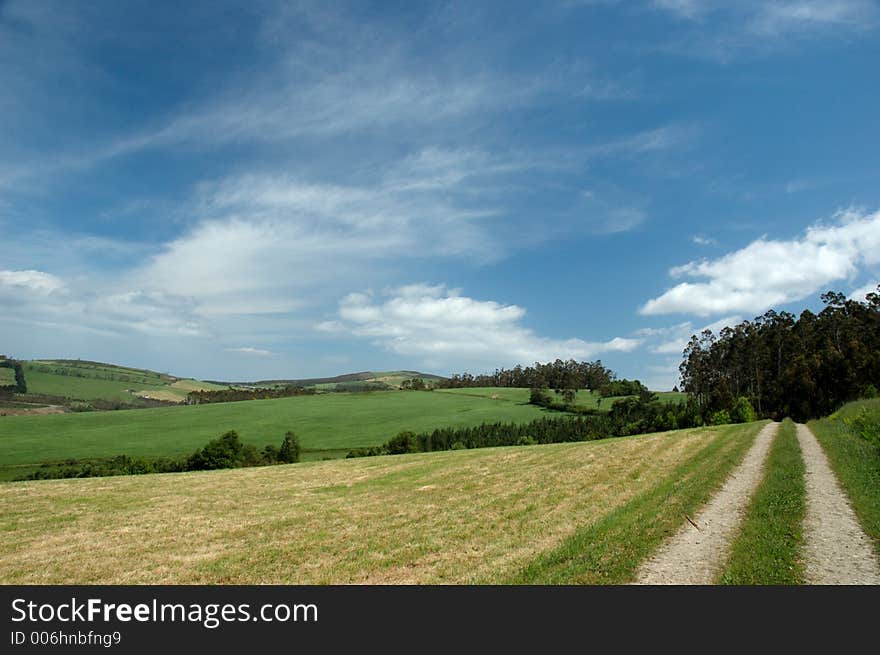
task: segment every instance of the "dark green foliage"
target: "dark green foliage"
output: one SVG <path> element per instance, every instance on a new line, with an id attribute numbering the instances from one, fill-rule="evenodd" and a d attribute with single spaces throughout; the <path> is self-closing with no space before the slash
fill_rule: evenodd
<path id="1" fill-rule="evenodd" d="M 387 442 L 386 447 L 388 454 L 402 454 L 418 452 L 420 450 L 416 435 L 410 431 L 403 431 Z"/>
<path id="2" fill-rule="evenodd" d="M 549 407 L 553 401 L 546 388 L 534 387 L 530 389 L 530 398 L 529 403 L 532 404 L 545 407 Z"/>
<path id="3" fill-rule="evenodd" d="M 187 459 L 186 470 L 207 470 L 227 468 L 233 468 L 243 465 L 243 446 L 236 431 L 229 431 L 217 439 L 211 441 L 204 447 L 196 451 Z"/>
<path id="4" fill-rule="evenodd" d="M 840 293 L 828 292 L 821 297 L 826 306 L 818 315 L 806 310 L 798 318 L 787 312 L 769 311 L 755 319 L 721 331 L 717 336 L 708 330 L 692 337 L 683 355 L 684 360 L 680 367 L 684 390 L 694 395 L 704 415 L 732 407 L 738 397 L 747 397 L 759 416 L 778 418 L 789 416 L 800 421 L 829 414 L 845 402 L 856 399 L 880 383 L 880 293 L 869 294 L 865 302 L 850 300 Z"/>
<path id="5" fill-rule="evenodd" d="M 695 403 L 663 404 L 651 401 L 643 402 L 637 396 L 616 401 L 607 415 L 596 412 L 579 416 L 565 415 L 543 417 L 524 424 L 502 423 L 485 423 L 474 427 L 442 428 L 424 433 L 401 432 L 382 446 L 356 449 L 349 452 L 348 457 L 356 457 L 438 451 L 456 449 L 541 444 L 584 441 L 698 426 L 704 424 Z"/>
<path id="6" fill-rule="evenodd" d="M 614 379 L 614 373 L 603 365 L 600 360 L 593 362 L 577 362 L 573 360 L 564 361 L 559 359 L 553 362 L 544 364 L 536 363 L 532 366 L 517 366 L 512 369 L 497 369 L 494 374 L 474 375 L 469 373 L 457 374 L 436 383 L 437 388 L 494 387 L 573 389 L 598 389 Z"/>
<path id="7" fill-rule="evenodd" d="M 27 394 L 27 386 L 23 369 L 21 363 L 17 361 L 4 356 L 0 361 L 0 367 L 14 369 L 15 384 L 0 387 L 0 396 L 4 393 L 11 395 L 12 393 Z"/>
<path id="8" fill-rule="evenodd" d="M 161 473 L 248 467 L 299 462 L 300 444 L 294 432 L 287 432 L 280 448 L 269 444 L 260 451 L 251 444 L 242 444 L 236 431 L 229 431 L 193 453 L 189 457 L 178 459 L 166 458 L 146 459 L 119 455 L 113 458 L 82 461 L 70 459 L 60 463 L 45 463 L 37 471 L 18 479 L 23 480 L 74 478 Z"/>
<path id="9" fill-rule="evenodd" d="M 646 393 L 650 393 L 646 387 L 638 380 L 631 380 L 623 379 L 621 380 L 612 380 L 598 388 L 598 392 L 603 397 L 612 397 L 636 395 L 640 395 Z"/>
<path id="10" fill-rule="evenodd" d="M 433 386 L 425 383 L 425 381 L 421 378 L 413 378 L 402 381 L 400 385 L 400 390 L 409 390 L 418 391 L 433 390 Z"/>
<path id="11" fill-rule="evenodd" d="M 233 402 L 249 400 L 271 399 L 305 395 L 311 395 L 316 393 L 316 389 L 307 389 L 302 387 L 290 385 L 276 388 L 230 388 L 222 390 L 212 390 L 194 391 L 187 394 L 186 404 L 203 404 L 225 402 Z"/>
<path id="12" fill-rule="evenodd" d="M 285 434 L 284 439 L 278 453 L 277 461 L 284 463 L 294 463 L 299 462 L 301 451 L 299 439 L 293 432 L 289 431 Z"/>

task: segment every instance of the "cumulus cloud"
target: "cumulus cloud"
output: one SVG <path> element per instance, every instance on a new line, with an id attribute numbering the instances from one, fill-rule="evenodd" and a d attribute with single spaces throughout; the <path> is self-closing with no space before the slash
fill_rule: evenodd
<path id="1" fill-rule="evenodd" d="M 673 278 L 698 278 L 706 281 L 680 283 L 645 304 L 639 311 L 646 315 L 682 313 L 704 316 L 732 312 L 746 312 L 757 313 L 776 305 L 799 300 L 830 285 L 852 277 L 864 266 L 880 264 L 880 210 L 870 215 L 850 208 L 835 215 L 836 224 L 811 226 L 802 237 L 786 241 L 761 238 L 741 249 L 714 260 L 694 261 L 669 270 Z"/>
<path id="2" fill-rule="evenodd" d="M 561 340 L 541 337 L 521 324 L 527 310 L 516 305 L 473 299 L 443 285 L 411 285 L 388 291 L 379 295 L 372 293 L 351 293 L 340 301 L 338 313 L 340 320 L 328 324 L 334 330 L 345 330 L 356 336 L 372 339 L 374 343 L 398 354 L 422 357 L 446 366 L 462 363 L 492 366 L 566 358 L 585 359 L 605 352 L 633 350 L 641 343 L 641 339 L 617 337 L 606 342 L 589 342 L 576 338 Z"/>

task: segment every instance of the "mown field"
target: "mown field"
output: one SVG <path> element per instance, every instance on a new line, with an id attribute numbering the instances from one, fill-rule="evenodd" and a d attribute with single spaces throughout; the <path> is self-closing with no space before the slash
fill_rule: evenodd
<path id="1" fill-rule="evenodd" d="M 403 430 L 423 431 L 445 426 L 468 426 L 497 421 L 525 422 L 545 414 L 546 410 L 520 403 L 495 401 L 482 396 L 425 392 L 392 392 L 354 394 L 326 394 L 278 399 L 119 411 L 39 416 L 3 417 L 0 421 L 0 479 L 11 479 L 25 474 L 41 463 L 73 458 L 111 457 L 120 454 L 151 457 L 185 455 L 228 430 L 237 430 L 244 441 L 260 448 L 267 444 L 278 445 L 288 429 L 297 433 L 306 452 L 305 458 L 343 457 L 351 448 L 379 445 Z"/>
<path id="2" fill-rule="evenodd" d="M 0 484 L 0 583 L 459 583 L 541 581 L 566 582 L 630 582 L 637 564 L 684 521 L 683 514 L 708 497 L 750 444 L 762 423 L 753 423 L 579 443 L 456 451 L 193 473 Z M 415 394 L 461 402 L 455 394 Z M 413 394 L 387 394 L 412 405 Z"/>
<path id="3" fill-rule="evenodd" d="M 3 386 L 15 384 L 15 373 L 13 369 L 5 367 L 0 367 L 0 386 Z"/>
<path id="4" fill-rule="evenodd" d="M 175 377 L 155 372 L 112 365 L 71 360 L 36 360 L 22 363 L 29 392 L 33 394 L 49 395 L 87 401 L 96 399 L 129 401 L 138 396 L 148 396 L 156 399 L 177 402 L 183 401 L 189 391 L 200 389 L 221 389 L 218 385 L 192 380 L 179 380 Z"/>

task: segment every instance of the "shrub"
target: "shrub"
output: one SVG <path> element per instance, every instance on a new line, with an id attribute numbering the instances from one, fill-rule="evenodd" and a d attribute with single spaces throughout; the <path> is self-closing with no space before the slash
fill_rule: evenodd
<path id="1" fill-rule="evenodd" d="M 402 454 L 419 452 L 419 448 L 418 441 L 415 434 L 410 431 L 403 431 L 387 442 L 387 450 L 389 454 Z"/>
<path id="2" fill-rule="evenodd" d="M 867 408 L 862 407 L 856 416 L 844 419 L 844 424 L 852 431 L 876 446 L 880 446 L 880 413 L 874 412 L 870 412 Z"/>
<path id="3" fill-rule="evenodd" d="M 299 462 L 300 458 L 301 448 L 298 437 L 292 432 L 288 431 L 285 436 L 281 446 L 278 452 L 277 461 L 285 463 L 294 463 Z"/>
<path id="4" fill-rule="evenodd" d="M 731 423 L 731 419 L 730 415 L 727 410 L 719 410 L 712 414 L 709 421 L 710 425 L 720 425 L 727 424 Z"/>
<path id="5" fill-rule="evenodd" d="M 535 445 L 539 442 L 531 436 L 521 436 L 517 442 L 517 445 L 524 446 L 531 445 Z"/>
<path id="6" fill-rule="evenodd" d="M 730 418 L 732 422 L 737 423 L 753 422 L 756 418 L 756 414 L 749 400 L 744 397 L 739 397 L 734 404 L 730 413 Z"/>
<path id="7" fill-rule="evenodd" d="M 451 445 L 450 449 L 453 450 L 462 450 L 467 449 L 467 446 L 461 441 L 456 441 Z"/>
<path id="8" fill-rule="evenodd" d="M 244 459 L 243 445 L 236 431 L 229 431 L 217 439 L 211 441 L 204 447 L 196 451 L 188 458 L 186 465 L 187 470 L 209 470 L 225 468 L 234 468 L 240 465 Z"/>

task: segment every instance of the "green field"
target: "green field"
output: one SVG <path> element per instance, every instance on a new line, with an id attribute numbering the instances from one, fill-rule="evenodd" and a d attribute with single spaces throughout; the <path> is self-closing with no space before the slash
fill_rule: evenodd
<path id="1" fill-rule="evenodd" d="M 0 386 L 3 386 L 15 384 L 15 373 L 13 369 L 5 367 L 0 367 Z"/>
<path id="2" fill-rule="evenodd" d="M 851 402 L 829 417 L 808 424 L 822 446 L 834 471 L 841 483 L 863 528 L 873 542 L 876 552 L 880 557 L 880 448 L 854 432 L 851 422 L 861 413 L 873 420 L 876 435 L 880 436 L 880 399 Z"/>
<path id="3" fill-rule="evenodd" d="M 93 412 L 44 416 L 3 417 L 0 421 L 0 479 L 10 479 L 28 472 L 36 464 L 70 458 L 96 458 L 125 454 L 133 456 L 173 456 L 187 454 L 228 430 L 237 430 L 245 442 L 261 447 L 267 444 L 279 444 L 286 431 L 293 430 L 300 436 L 307 458 L 342 457 L 350 448 L 379 445 L 403 430 L 423 431 L 445 426 L 467 426 L 496 421 L 526 422 L 544 414 L 546 410 L 512 402 L 500 402 L 472 395 L 420 392 L 385 392 L 350 394 L 327 394 L 278 399 L 106 412 Z"/>
<path id="4" fill-rule="evenodd" d="M 503 401 L 517 403 L 528 403 L 531 390 L 524 388 L 490 387 L 441 389 L 435 392 L 490 398 L 497 401 Z M 575 406 L 593 409 L 609 410 L 614 402 L 625 397 L 611 397 L 603 398 L 596 392 L 589 390 L 579 390 L 576 395 Z M 687 393 L 667 392 L 657 393 L 659 402 L 679 402 L 687 399 Z M 550 394 L 555 396 L 558 401 L 562 402 L 562 397 L 551 390 Z"/>
<path id="5" fill-rule="evenodd" d="M 118 584 L 490 583 L 524 580 L 562 582 L 628 581 L 635 566 L 684 520 L 683 514 L 704 500 L 740 457 L 761 424 L 745 424 L 580 443 L 454 451 L 194 473 L 0 484 L 0 583 Z M 381 397 L 429 409 L 413 396 L 477 408 L 482 400 L 448 394 L 388 393 Z"/>
<path id="6" fill-rule="evenodd" d="M 179 402 L 184 400 L 188 392 L 197 389 L 219 389 L 225 387 L 192 380 L 180 380 L 176 377 L 145 370 L 74 360 L 37 360 L 22 362 L 29 393 L 54 396 L 86 401 L 100 399 L 108 400 L 131 401 L 139 396 L 147 396 L 161 400 Z"/>

